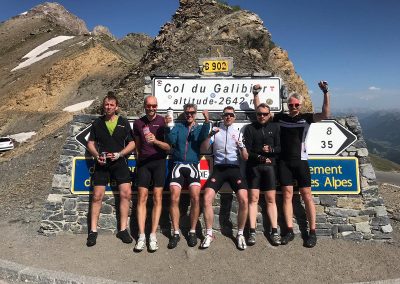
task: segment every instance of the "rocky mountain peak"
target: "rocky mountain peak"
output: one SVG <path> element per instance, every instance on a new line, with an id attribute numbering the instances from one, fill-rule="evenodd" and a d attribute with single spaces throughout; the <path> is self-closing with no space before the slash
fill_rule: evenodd
<path id="1" fill-rule="evenodd" d="M 75 34 L 79 35 L 84 34 L 89 32 L 84 21 L 68 11 L 61 5 L 57 3 L 46 2 L 36 6 L 29 10 L 27 14 L 22 16 L 46 18 L 55 23 L 66 28 Z"/>
<path id="2" fill-rule="evenodd" d="M 172 17 L 172 21 L 165 24 L 150 46 L 149 50 L 143 57 L 139 66 L 134 68 L 118 87 L 118 92 L 122 98 L 122 104 L 128 109 L 133 110 L 141 105 L 143 97 L 144 83 L 144 77 L 153 73 L 162 74 L 198 73 L 198 57 L 211 57 L 210 49 L 214 46 L 220 46 L 220 56 L 233 57 L 234 67 L 233 74 L 238 75 L 250 75 L 255 72 L 260 73 L 273 74 L 282 78 L 289 92 L 297 92 L 305 97 L 305 110 L 312 110 L 312 106 L 305 83 L 296 72 L 292 63 L 289 59 L 287 52 L 274 44 L 270 33 L 263 25 L 263 21 L 254 13 L 240 9 L 231 7 L 213 0 L 180 0 L 180 6 Z"/>
<path id="3" fill-rule="evenodd" d="M 92 32 L 93 35 L 98 36 L 102 36 L 104 35 L 109 37 L 113 39 L 114 39 L 114 37 L 107 27 L 100 25 L 96 26 L 95 26 Z"/>

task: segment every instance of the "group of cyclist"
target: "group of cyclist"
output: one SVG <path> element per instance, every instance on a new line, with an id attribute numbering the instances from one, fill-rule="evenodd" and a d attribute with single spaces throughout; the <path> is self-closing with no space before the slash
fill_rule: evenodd
<path id="1" fill-rule="evenodd" d="M 152 190 L 153 201 L 151 231 L 148 240 L 149 251 L 156 251 L 159 247 L 156 235 L 162 208 L 162 194 L 166 177 L 166 156 L 169 151 L 172 157 L 172 165 L 169 178 L 170 202 L 169 212 L 171 217 L 172 231 L 167 248 L 176 248 L 181 237 L 179 222 L 180 218 L 180 196 L 183 187 L 188 186 L 190 198 L 190 228 L 187 238 L 188 245 L 193 248 L 198 243 L 196 227 L 200 213 L 200 193 L 201 189 L 199 164 L 200 154 L 212 149 L 214 160 L 213 170 L 204 187 L 203 209 L 206 231 L 199 248 L 208 248 L 215 238 L 213 230 L 214 213 L 213 204 L 216 195 L 224 183 L 228 182 L 231 188 L 236 194 L 239 206 L 237 220 L 237 248 L 243 250 L 256 243 L 256 227 L 260 192 L 264 194 L 270 226 L 269 240 L 273 246 L 286 244 L 294 239 L 293 222 L 293 184 L 295 179 L 304 203 L 309 229 L 303 245 L 311 248 L 317 244 L 316 229 L 316 212 L 311 190 L 311 179 L 305 144 L 306 134 L 311 123 L 330 117 L 330 104 L 328 86 L 324 80 L 317 83 L 324 94 L 322 113 L 302 113 L 303 96 L 293 93 L 288 99 L 288 113 L 271 114 L 269 105 L 260 102 L 259 95 L 261 85 L 255 85 L 253 90 L 256 121 L 248 125 L 241 131 L 233 126 L 236 118 L 235 109 L 230 106 L 223 108 L 222 121 L 218 127 L 212 127 L 207 109 L 203 111 L 204 123 L 200 125 L 196 123 L 197 106 L 193 104 L 186 104 L 183 109 L 184 122 L 177 122 L 171 127 L 172 117 L 157 115 L 157 99 L 153 96 L 149 96 L 144 99 L 145 115 L 134 122 L 132 132 L 128 120 L 118 115 L 118 100 L 113 93 L 109 93 L 103 100 L 104 115 L 93 121 L 87 149 L 96 160 L 95 170 L 93 176 L 93 193 L 90 211 L 90 229 L 87 240 L 87 246 L 96 245 L 98 220 L 106 186 L 110 177 L 116 181 L 120 192 L 120 222 L 117 236 L 125 243 L 132 243 L 133 240 L 128 230 L 128 218 L 131 195 L 131 180 L 126 158 L 132 151 L 136 150 L 137 170 L 136 181 L 138 188 L 137 208 L 138 236 L 134 249 L 139 252 L 146 248 L 145 222 L 147 214 L 146 207 L 149 191 Z M 276 202 L 276 186 L 278 180 L 283 198 L 283 213 L 286 225 L 285 234 L 278 232 L 278 212 Z M 246 161 L 245 177 L 240 171 L 240 160 Z M 248 220 L 249 236 L 245 240 L 244 229 Z"/>

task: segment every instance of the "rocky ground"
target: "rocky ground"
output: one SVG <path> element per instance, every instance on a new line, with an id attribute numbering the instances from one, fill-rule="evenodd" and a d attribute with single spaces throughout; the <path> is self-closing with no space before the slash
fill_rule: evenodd
<path id="1" fill-rule="evenodd" d="M 400 252 L 400 187 L 382 183 L 379 191 L 384 198 L 392 221 L 393 231 L 393 241 L 389 243 L 371 242 L 356 243 L 352 241 L 334 240 L 327 238 L 321 238 L 316 248 L 310 250 L 303 247 L 299 236 L 288 246 L 275 248 L 270 245 L 263 236 L 259 235 L 257 245 L 243 252 L 238 251 L 230 238 L 219 235 L 210 249 L 203 251 L 196 248 L 188 248 L 183 239 L 176 250 L 167 250 L 167 236 L 160 236 L 160 251 L 154 254 L 143 252 L 139 254 L 132 252 L 133 245 L 124 245 L 112 235 L 100 235 L 97 247 L 91 248 L 84 246 L 86 235 L 63 235 L 53 238 L 41 236 L 37 233 L 44 203 L 51 188 L 52 176 L 60 154 L 60 147 L 64 142 L 68 128 L 65 126 L 50 133 L 29 151 L 20 153 L 20 149 L 2 154 L 0 158 L 0 232 L 0 258 L 29 266 L 130 282 L 162 282 L 169 283 L 180 281 L 191 283 L 202 281 L 211 281 L 221 283 L 243 281 L 255 283 L 267 282 L 353 282 L 400 278 L 400 270 L 398 263 Z"/>

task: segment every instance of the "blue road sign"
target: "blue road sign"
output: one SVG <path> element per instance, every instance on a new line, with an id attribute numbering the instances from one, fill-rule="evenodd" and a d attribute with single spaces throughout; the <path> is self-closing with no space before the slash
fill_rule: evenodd
<path id="1" fill-rule="evenodd" d="M 310 158 L 308 160 L 310 168 L 312 183 L 312 194 L 359 194 L 360 192 L 359 172 L 358 159 L 355 157 L 321 157 L 317 158 Z"/>

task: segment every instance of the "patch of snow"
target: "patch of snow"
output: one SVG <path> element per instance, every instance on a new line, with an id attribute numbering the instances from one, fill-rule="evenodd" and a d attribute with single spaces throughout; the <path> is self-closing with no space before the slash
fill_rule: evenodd
<path id="1" fill-rule="evenodd" d="M 14 135 L 9 135 L 9 137 L 16 141 L 20 143 L 26 142 L 29 139 L 34 135 L 37 133 L 35 132 L 21 132 L 23 133 L 12 134 Z"/>
<path id="2" fill-rule="evenodd" d="M 89 100 L 87 101 L 86 101 L 69 106 L 63 109 L 63 111 L 72 112 L 74 112 L 79 111 L 88 107 L 92 104 L 94 100 Z"/>
<path id="3" fill-rule="evenodd" d="M 25 12 L 18 14 L 20 15 L 23 16 L 21 15 L 26 15 L 28 12 L 26 10 Z"/>
<path id="4" fill-rule="evenodd" d="M 59 51 L 60 50 L 55 50 L 47 51 L 49 48 L 69 39 L 74 38 L 74 36 L 58 36 L 49 40 L 32 50 L 23 57 L 28 59 L 23 62 L 21 62 L 18 66 L 11 70 L 11 72 L 28 66 Z"/>

